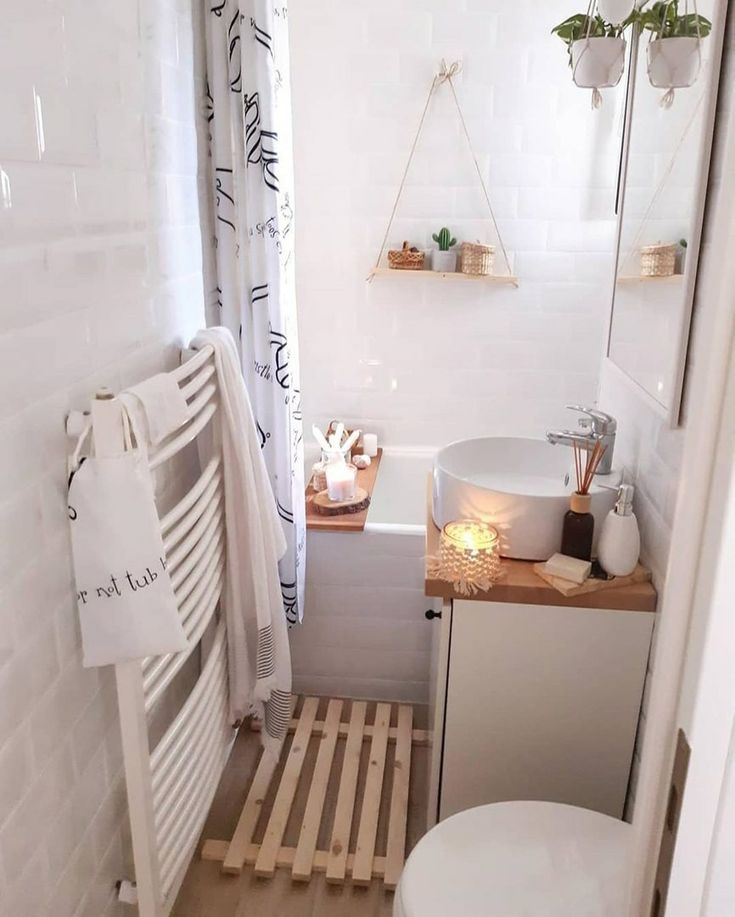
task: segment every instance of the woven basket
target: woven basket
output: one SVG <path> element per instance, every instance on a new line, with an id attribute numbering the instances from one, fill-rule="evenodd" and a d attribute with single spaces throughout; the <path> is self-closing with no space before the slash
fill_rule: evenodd
<path id="1" fill-rule="evenodd" d="M 423 270 L 424 265 L 425 253 L 421 251 L 414 252 L 410 250 L 409 243 L 404 240 L 402 250 L 388 250 L 388 264 L 390 269 L 403 270 Z"/>
<path id="2" fill-rule="evenodd" d="M 676 252 L 677 246 L 673 244 L 655 244 L 641 247 L 640 276 L 664 277 L 673 275 L 675 270 Z"/>
<path id="3" fill-rule="evenodd" d="M 494 266 L 495 247 L 478 243 L 463 242 L 461 246 L 461 272 L 465 274 L 474 275 L 492 275 Z"/>

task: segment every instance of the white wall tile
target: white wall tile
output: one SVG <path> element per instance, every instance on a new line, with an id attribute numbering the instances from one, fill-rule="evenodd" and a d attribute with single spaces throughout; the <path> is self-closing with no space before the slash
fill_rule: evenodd
<path id="1" fill-rule="evenodd" d="M 192 75 L 192 3 L 97 2 L 93 17 L 82 0 L 5 5 L 0 43 L 0 228 L 4 305 L 0 327 L 0 533 L 4 545 L 0 560 L 0 911 L 20 917 L 123 917 L 115 898 L 114 881 L 131 873 L 113 672 L 82 669 L 69 550 L 65 491 L 67 442 L 63 427 L 67 410 L 86 408 L 90 394 L 102 383 L 118 388 L 173 365 L 178 349 L 204 322 L 195 124 L 199 110 Z"/>
<path id="2" fill-rule="evenodd" d="M 33 161 L 39 158 L 39 152 L 36 113 L 34 102 L 33 82 L 20 76 L 12 82 L 6 77 L 0 85 L 0 123 L 14 125 L 14 129 L 9 132 L 4 147 L 4 155 L 7 160 L 18 160 Z"/>
<path id="3" fill-rule="evenodd" d="M 29 729 L 25 726 L 15 731 L 0 751 L 0 816 L 5 816 L 12 810 L 18 799 L 22 798 L 30 783 L 32 772 L 32 759 Z"/>
<path id="4" fill-rule="evenodd" d="M 0 851 L 6 876 L 11 886 L 14 877 L 22 873 L 27 861 L 42 840 L 39 829 L 45 834 L 49 823 L 62 808 L 70 787 L 74 785 L 75 776 L 70 747 L 64 744 L 45 765 L 5 822 L 0 832 Z"/>
<path id="5" fill-rule="evenodd" d="M 614 219 L 611 205 L 617 166 L 616 92 L 608 92 L 602 112 L 590 112 L 588 94 L 572 86 L 563 44 L 548 31 L 569 12 L 560 0 L 546 6 L 543 17 L 526 1 L 511 8 L 497 0 L 411 0 L 396 11 L 396 4 L 322 3 L 294 0 L 290 8 L 297 200 L 297 293 L 302 335 L 301 360 L 306 425 L 343 413 L 358 423 L 372 426 L 393 443 L 435 446 L 479 431 L 540 436 L 562 412 L 571 391 L 588 400 L 595 388 L 607 306 Z M 492 288 L 401 278 L 363 282 L 378 252 L 428 88 L 442 56 L 463 61 L 455 84 L 504 239 L 521 279 L 521 289 Z M 433 99 L 388 242 L 394 248 L 405 239 L 430 248 L 432 232 L 447 224 L 459 239 L 492 238 L 476 174 L 447 89 Z M 319 346 L 313 345 L 312 329 L 319 329 Z"/>

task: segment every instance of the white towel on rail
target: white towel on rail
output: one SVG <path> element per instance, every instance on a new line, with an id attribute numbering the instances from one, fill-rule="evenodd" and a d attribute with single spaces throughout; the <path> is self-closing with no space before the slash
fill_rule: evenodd
<path id="1" fill-rule="evenodd" d="M 177 382 L 170 373 L 161 373 L 127 389 L 121 393 L 130 412 L 143 417 L 145 426 L 140 425 L 140 417 L 136 416 L 140 428 L 147 429 L 149 442 L 155 446 L 159 445 L 166 437 L 181 426 L 189 419 L 190 413 L 186 400 Z"/>
<path id="2" fill-rule="evenodd" d="M 263 456 L 234 340 L 226 328 L 214 327 L 198 332 L 191 344 L 197 350 L 208 344 L 213 346 L 220 394 L 227 549 L 227 564 L 224 603 L 228 632 L 230 691 L 230 710 L 234 721 L 253 711 L 263 719 L 262 739 L 266 751 L 278 754 L 290 720 L 291 664 L 287 627 L 277 563 L 286 550 L 286 543 Z"/>

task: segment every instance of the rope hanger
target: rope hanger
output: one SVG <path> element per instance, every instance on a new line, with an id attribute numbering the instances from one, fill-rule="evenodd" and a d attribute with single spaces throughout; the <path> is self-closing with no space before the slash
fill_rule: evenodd
<path id="1" fill-rule="evenodd" d="M 508 273 L 512 273 L 509 259 L 499 229 L 490 198 L 459 101 L 454 84 L 453 79 L 461 70 L 461 63 L 457 60 L 448 65 L 442 58 L 440 70 L 433 78 L 407 160 L 373 271 L 378 270 L 387 245 L 390 230 L 394 221 L 399 203 L 430 105 L 433 96 L 439 87 L 447 83 L 450 89 L 460 122 L 474 165 L 493 226 L 501 249 Z M 367 280 L 372 281 L 372 271 Z"/>

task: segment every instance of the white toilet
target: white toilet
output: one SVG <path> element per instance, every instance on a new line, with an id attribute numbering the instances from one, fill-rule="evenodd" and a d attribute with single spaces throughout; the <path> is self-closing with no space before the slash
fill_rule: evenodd
<path id="1" fill-rule="evenodd" d="M 625 912 L 627 862 L 632 826 L 597 812 L 556 803 L 515 801 L 487 805 L 460 812 L 435 826 L 422 838 L 409 857 L 395 895 L 393 917 L 623 917 Z"/>

